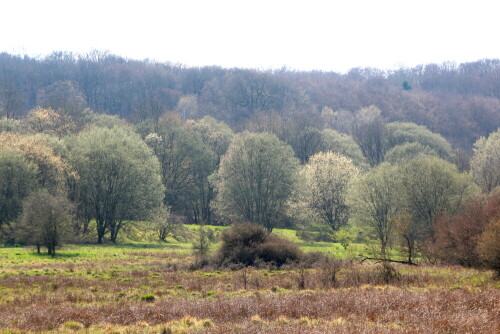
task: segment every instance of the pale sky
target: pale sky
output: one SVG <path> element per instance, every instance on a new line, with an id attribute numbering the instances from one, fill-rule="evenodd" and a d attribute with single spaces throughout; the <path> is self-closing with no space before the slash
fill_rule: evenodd
<path id="1" fill-rule="evenodd" d="M 448 61 L 459 63 L 486 58 L 500 58 L 500 2 L 493 0 L 450 1 L 446 0 L 334 0 L 326 1 L 312 0 L 296 1 L 266 0 L 204 0 L 162 1 L 144 0 L 138 1 L 84 0 L 0 0 L 0 52 L 43 56 L 55 51 L 68 51 L 86 53 L 93 49 L 105 51 L 132 59 L 150 59 L 194 66 L 211 65 L 265 69 L 286 67 L 299 70 L 319 69 L 328 71 L 345 72 L 354 67 L 371 67 L 387 69 Z"/>

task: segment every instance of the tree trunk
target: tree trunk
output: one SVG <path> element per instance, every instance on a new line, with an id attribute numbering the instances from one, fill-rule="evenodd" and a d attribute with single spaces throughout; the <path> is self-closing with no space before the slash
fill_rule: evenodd
<path id="1" fill-rule="evenodd" d="M 406 240 L 408 249 L 408 263 L 412 264 L 413 247 L 411 242 L 410 239 L 406 236 L 404 236 Z"/>
<path id="2" fill-rule="evenodd" d="M 98 244 L 102 244 L 102 241 L 106 231 L 106 227 L 105 222 L 101 221 L 97 220 L 99 221 L 96 221 L 97 229 L 97 238 L 98 236 L 97 242 Z"/>

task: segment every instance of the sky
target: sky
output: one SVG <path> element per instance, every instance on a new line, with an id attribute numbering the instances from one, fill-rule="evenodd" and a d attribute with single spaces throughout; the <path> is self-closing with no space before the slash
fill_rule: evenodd
<path id="1" fill-rule="evenodd" d="M 500 57 L 500 44 L 498 40 L 500 31 L 500 2 L 493 0 L 456 1 L 440 0 L 397 1 L 389 0 L 304 0 L 300 1 L 262 0 L 165 0 L 161 1 L 145 0 L 135 1 L 91 0 L 2 0 L 0 6 L 0 52 L 42 57 L 56 51 L 68 51 L 84 54 L 94 50 L 105 51 L 131 59 L 150 59 L 156 61 L 178 63 L 190 66 L 218 65 L 224 67 L 235 67 L 267 69 L 320 70 L 346 73 L 350 68 L 369 67 L 387 70 L 415 66 L 421 64 L 451 62 L 457 63 Z"/>

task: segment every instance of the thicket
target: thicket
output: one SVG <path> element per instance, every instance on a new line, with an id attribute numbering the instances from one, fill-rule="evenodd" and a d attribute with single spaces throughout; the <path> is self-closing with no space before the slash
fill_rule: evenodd
<path id="1" fill-rule="evenodd" d="M 279 267 L 285 264 L 301 260 L 304 257 L 302 251 L 294 244 L 289 241 L 272 234 L 261 226 L 256 224 L 247 223 L 236 224 L 222 233 L 221 240 L 222 244 L 217 252 L 215 256 L 215 262 L 220 266 L 241 265 L 250 266 L 268 263 Z"/>
<path id="2" fill-rule="evenodd" d="M 432 259 L 436 259 L 443 263 L 452 264 L 457 264 L 470 267 L 479 267 L 486 266 L 498 272 L 499 268 L 498 259 L 500 255 L 499 245 L 500 243 L 500 236 L 498 232 L 498 223 L 500 215 L 500 191 L 487 196 L 482 196 L 472 199 L 464 204 L 459 213 L 452 215 L 443 215 L 436 220 L 433 225 L 433 237 L 428 239 L 423 251 L 424 254 Z"/>

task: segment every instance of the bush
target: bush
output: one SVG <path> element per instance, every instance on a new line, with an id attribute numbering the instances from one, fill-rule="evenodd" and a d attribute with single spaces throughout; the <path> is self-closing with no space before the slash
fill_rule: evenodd
<path id="1" fill-rule="evenodd" d="M 302 253 L 298 247 L 292 243 L 269 233 L 262 227 L 258 225 L 249 223 L 237 224 L 224 231 L 222 235 L 222 245 L 218 252 L 217 260 L 220 265 L 240 264 L 247 265 L 253 265 L 258 262 L 263 262 L 273 263 L 280 266 L 288 262 L 297 261 L 302 258 Z"/>
<path id="2" fill-rule="evenodd" d="M 477 267 L 481 266 L 482 262 L 478 249 L 478 242 L 486 232 L 484 232 L 487 224 L 500 215 L 500 193 L 495 193 L 486 198 L 479 197 L 471 200 L 464 204 L 460 213 L 450 216 L 445 215 L 437 219 L 433 224 L 434 230 L 434 234 L 431 240 L 427 242 L 423 250 L 424 255 L 430 258 L 438 258 L 442 263 L 455 264 L 471 267 Z"/>
<path id="3" fill-rule="evenodd" d="M 496 273 L 497 277 L 500 278 L 500 216 L 491 221 L 486 227 L 479 239 L 478 246 L 478 252 L 481 259 L 488 269 L 493 269 Z"/>
<path id="4" fill-rule="evenodd" d="M 141 300 L 144 301 L 148 302 L 152 302 L 156 299 L 154 295 L 152 294 L 147 294 L 142 296 L 141 295 Z"/>

